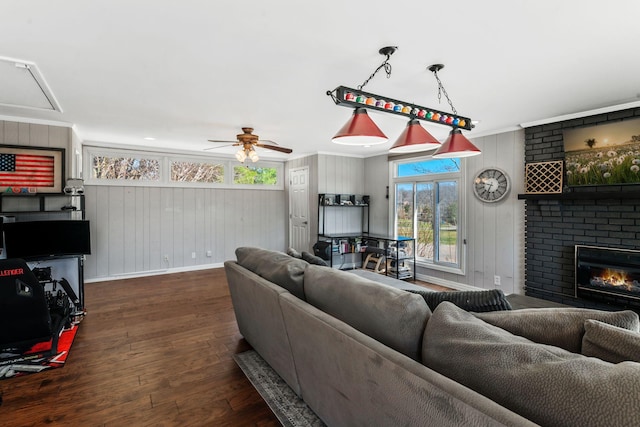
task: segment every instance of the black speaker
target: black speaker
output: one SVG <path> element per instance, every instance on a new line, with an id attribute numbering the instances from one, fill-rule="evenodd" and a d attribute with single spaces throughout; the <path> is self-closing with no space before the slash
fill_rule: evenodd
<path id="1" fill-rule="evenodd" d="M 327 261 L 331 259 L 331 243 L 329 242 L 323 241 L 319 241 L 314 244 L 313 248 L 314 252 L 315 255 Z"/>
<path id="2" fill-rule="evenodd" d="M 51 340 L 52 330 L 51 319 L 44 289 L 24 260 L 19 259 L 0 260 L 0 349 L 19 348 L 32 345 L 38 342 Z"/>

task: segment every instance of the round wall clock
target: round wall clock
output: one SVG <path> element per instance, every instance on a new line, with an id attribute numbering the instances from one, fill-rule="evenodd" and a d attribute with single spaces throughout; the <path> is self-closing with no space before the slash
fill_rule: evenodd
<path id="1" fill-rule="evenodd" d="M 508 175 L 500 169 L 496 168 L 484 168 L 476 174 L 473 184 L 473 190 L 475 195 L 483 202 L 497 202 L 503 199 L 508 193 L 510 189 L 510 181 Z"/>

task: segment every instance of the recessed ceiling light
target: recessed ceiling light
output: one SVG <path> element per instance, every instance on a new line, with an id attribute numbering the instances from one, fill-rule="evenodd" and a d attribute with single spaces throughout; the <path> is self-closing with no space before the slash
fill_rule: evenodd
<path id="1" fill-rule="evenodd" d="M 156 138 L 152 137 L 144 137 L 145 140 L 152 141 L 156 140 Z"/>

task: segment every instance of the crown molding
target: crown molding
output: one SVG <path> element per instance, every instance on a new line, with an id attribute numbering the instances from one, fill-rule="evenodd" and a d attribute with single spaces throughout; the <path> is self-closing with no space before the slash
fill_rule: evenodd
<path id="1" fill-rule="evenodd" d="M 574 113 L 547 118 L 525 123 L 521 123 L 519 127 L 526 128 L 547 124 L 570 120 L 594 115 L 607 113 L 626 109 L 635 108 L 640 106 L 640 101 L 634 101 L 628 103 L 618 104 L 600 108 Z"/>

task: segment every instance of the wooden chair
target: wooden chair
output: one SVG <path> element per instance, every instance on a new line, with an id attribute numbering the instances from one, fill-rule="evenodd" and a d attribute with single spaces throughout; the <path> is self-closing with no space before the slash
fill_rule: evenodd
<path id="1" fill-rule="evenodd" d="M 385 273 L 385 265 L 384 261 L 385 257 L 383 254 L 373 253 L 372 252 L 367 255 L 363 264 L 363 269 L 370 269 L 377 273 Z"/>

